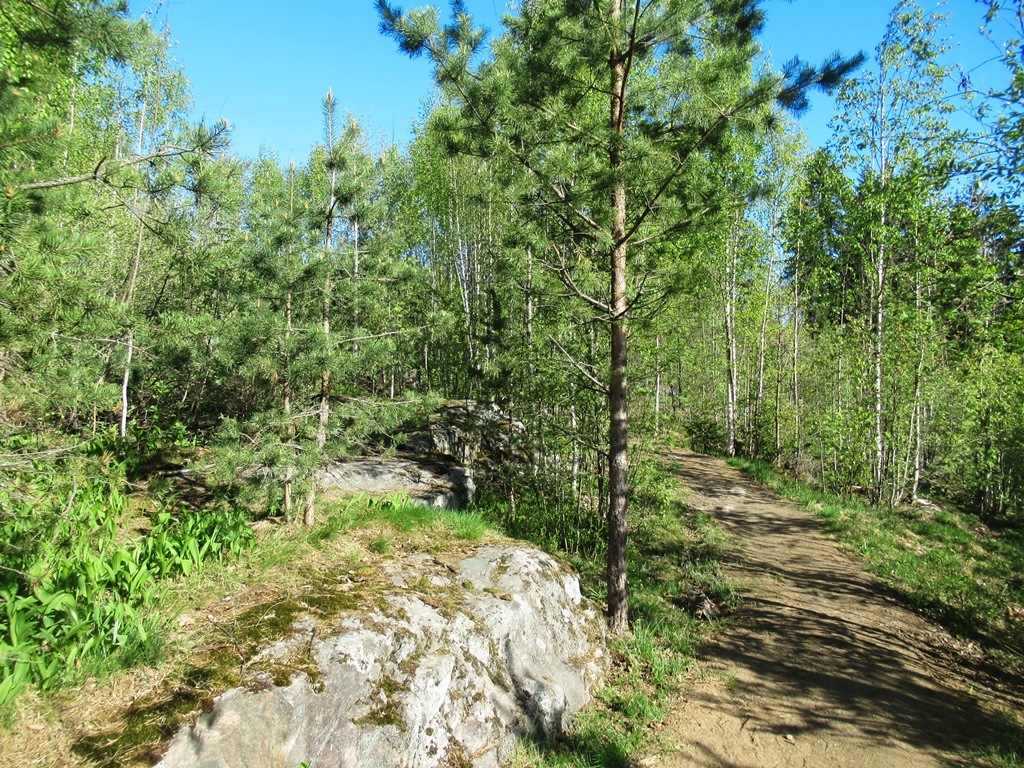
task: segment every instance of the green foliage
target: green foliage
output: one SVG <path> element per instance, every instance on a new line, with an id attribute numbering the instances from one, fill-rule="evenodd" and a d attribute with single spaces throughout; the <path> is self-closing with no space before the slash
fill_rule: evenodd
<path id="1" fill-rule="evenodd" d="M 62 108 L 77 85 L 87 78 L 95 77 L 111 62 L 126 63 L 144 35 L 141 28 L 127 21 L 123 3 L 92 0 L 82 3 L 66 0 L 16 1 L 6 3 L 0 19 L 0 188 L 4 193 L 4 204 L 0 206 L 0 246 L 10 246 L 12 234 L 43 209 L 47 201 L 42 193 L 31 187 L 63 175 L 73 175 L 65 165 L 63 174 L 54 167 L 61 157 L 61 152 L 74 142 L 67 125 L 67 115 Z"/>
<path id="2" fill-rule="evenodd" d="M 1022 172 L 1024 168 L 1024 54 L 1024 17 L 1014 3 L 1003 0 L 982 0 L 985 10 L 982 32 L 994 45 L 994 49 L 1005 68 L 1007 79 L 1004 83 L 979 94 L 971 83 L 970 73 L 965 73 L 963 86 L 971 96 L 982 95 L 974 107 L 975 114 L 990 130 L 992 141 L 979 142 L 979 149 L 983 150 L 979 157 L 978 170 L 988 178 L 996 180 L 1002 185 L 1006 199 L 1020 201 Z"/>
<path id="3" fill-rule="evenodd" d="M 0 619 L 0 667 L 4 674 L 1 705 L 9 704 L 25 685 L 34 684 L 44 691 L 90 674 L 154 660 L 162 645 L 162 627 L 151 611 L 162 594 L 160 579 L 188 574 L 207 561 L 237 556 L 252 544 L 252 535 L 241 512 L 223 506 L 190 511 L 169 494 L 159 499 L 148 534 L 124 542 L 121 528 L 130 502 L 125 490 L 125 441 L 99 438 L 55 460 L 47 454 L 25 452 L 32 443 L 17 439 L 7 440 L 7 450 L 31 463 L 31 469 L 7 475 L 0 498 L 0 545 L 6 565 L 0 571 L 0 595 L 4 606 Z"/>
<path id="4" fill-rule="evenodd" d="M 726 442 L 724 427 L 713 419 L 702 418 L 689 421 L 683 427 L 688 437 L 689 443 L 692 449 L 699 452 L 716 454 L 722 451 Z"/>
<path id="5" fill-rule="evenodd" d="M 571 460 L 574 504 L 556 503 L 557 514 L 580 513 L 580 442 L 599 455 L 593 461 L 607 471 L 608 569 L 625 576 L 628 478 L 627 325 L 642 315 L 640 306 L 672 291 L 682 250 L 673 246 L 675 237 L 698 238 L 719 222 L 717 214 L 733 207 L 736 197 L 729 193 L 738 145 L 774 124 L 773 105 L 797 111 L 807 106 L 806 92 L 814 86 L 830 91 L 860 60 L 843 61 L 837 54 L 819 70 L 795 61 L 779 73 L 757 73 L 753 65 L 763 17 L 756 3 L 727 4 L 683 3 L 653 0 L 628 9 L 620 2 L 567 3 L 527 2 L 503 19 L 504 30 L 483 61 L 484 31 L 476 28 L 461 2 L 451 2 L 451 20 L 444 24 L 436 9 L 405 12 L 386 0 L 376 0 L 382 28 L 409 56 L 427 55 L 444 102 L 432 117 L 447 153 L 486 158 L 515 192 L 512 210 L 522 210 L 527 236 L 519 235 L 513 249 L 532 298 L 534 250 L 552 289 L 540 294 L 567 313 L 567 321 L 550 334 L 551 348 L 572 367 L 574 388 L 608 394 L 607 429 L 580 435 Z M 612 632 L 624 631 L 627 623 L 624 578 L 609 579 Z M 465 313 L 472 316 L 465 272 L 459 275 Z M 532 309 L 528 302 L 526 343 L 533 347 Z M 610 342 L 597 351 L 597 337 L 606 335 Z M 604 486 L 598 488 L 598 509 L 604 504 Z M 470 360 L 479 355 L 467 339 Z M 495 326 L 503 324 L 498 312 L 492 312 Z M 576 343 L 567 349 L 563 336 Z M 556 475 L 554 488 L 565 487 Z"/>
<path id="6" fill-rule="evenodd" d="M 899 2 L 872 68 L 843 87 L 839 139 L 800 168 L 771 103 L 800 108 L 807 86 L 835 86 L 847 63 L 756 71 L 754 36 L 762 22 L 758 4 L 643 2 L 618 28 L 605 27 L 607 3 L 524 2 L 496 40 L 490 57 L 469 15 L 377 8 L 406 53 L 425 52 L 436 66 L 442 95 L 407 152 L 375 146 L 330 96 L 325 141 L 303 163 L 282 168 L 274 157 L 243 165 L 227 155 L 224 126 L 187 126 L 188 84 L 147 19 L 129 21 L 122 3 L 4 0 L 0 16 L 0 586 L 4 591 L 2 702 L 19 687 L 146 655 L 160 643 L 142 616 L 162 580 L 238 551 L 250 541 L 243 517 L 227 507 L 192 510 L 152 482 L 157 507 L 144 537 L 125 531 L 125 481 L 140 481 L 189 447 L 206 443 L 202 463 L 245 506 L 263 515 L 313 496 L 316 470 L 327 456 L 390 449 L 447 396 L 496 402 L 522 422 L 527 466 L 489 467 L 483 507 L 510 532 L 581 557 L 605 552 L 608 460 L 611 189 L 625 184 L 631 438 L 685 429 L 694 449 L 716 452 L 733 445 L 845 496 L 871 494 L 893 505 L 924 495 L 980 514 L 973 523 L 868 516 L 849 501 L 811 499 L 836 526 L 855 528 L 872 519 L 884 538 L 855 544 L 952 624 L 998 622 L 978 584 L 1017 562 L 1012 553 L 1024 508 L 1022 228 L 1012 197 L 1008 203 L 984 186 L 999 181 L 1002 191 L 1020 186 L 1020 22 L 1007 3 L 987 1 L 987 33 L 999 42 L 1010 83 L 984 96 L 996 152 L 974 167 L 980 183 L 956 182 L 962 147 L 979 146 L 947 126 L 940 20 L 910 2 Z M 698 635 L 668 618 L 690 584 L 727 606 L 736 598 L 717 570 L 708 521 L 684 513 L 648 514 L 669 507 L 643 463 L 633 463 L 630 500 L 641 542 L 655 540 L 681 515 L 696 537 L 650 557 L 632 554 L 635 663 L 645 680 L 672 677 L 654 649 L 691 654 Z M 323 522 L 307 534 L 315 545 L 357 526 L 382 524 L 400 533 L 441 522 L 460 538 L 484 536 L 485 524 L 477 512 L 434 512 L 396 500 L 325 505 Z M 611 59 L 628 49 L 630 99 L 619 135 L 608 120 Z M 633 718 L 657 711 L 657 695 L 614 693 L 607 703 Z M 594 731 L 588 759 L 624 763 L 630 746 Z M 903 525 L 925 553 L 899 549 Z M 960 533 L 976 529 L 988 543 L 970 546 Z"/>
<path id="7" fill-rule="evenodd" d="M 567 505 L 558 502 L 562 494 L 555 491 L 548 484 L 520 487 L 514 503 L 496 496 L 490 496 L 484 491 L 479 505 L 486 510 L 489 517 L 497 522 L 509 535 L 533 541 L 547 548 L 587 555 L 592 555 L 604 552 L 605 544 L 605 526 L 600 512 L 584 503 Z"/>
<path id="8" fill-rule="evenodd" d="M 982 350 L 960 370 L 953 370 L 943 384 L 946 391 L 941 394 L 954 404 L 936 420 L 935 453 L 930 484 L 937 495 L 976 511 L 990 524 L 1001 529 L 1021 530 L 1024 526 L 1024 423 L 1020 404 L 1024 396 L 1024 371 L 1018 354 L 989 347 Z"/>

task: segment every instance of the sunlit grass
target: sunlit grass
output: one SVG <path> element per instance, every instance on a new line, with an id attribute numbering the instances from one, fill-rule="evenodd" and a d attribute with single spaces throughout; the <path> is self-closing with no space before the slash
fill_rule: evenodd
<path id="1" fill-rule="evenodd" d="M 309 541 L 315 543 L 336 539 L 340 534 L 356 529 L 383 523 L 394 532 L 407 533 L 438 526 L 448 530 L 455 538 L 472 541 L 480 540 L 490 531 L 499 532 L 498 526 L 490 521 L 478 511 L 434 508 L 412 502 L 408 497 L 399 495 L 377 499 L 372 499 L 362 495 L 332 503 L 327 507 L 325 520 L 308 534 Z"/>
<path id="2" fill-rule="evenodd" d="M 481 540 L 488 531 L 495 530 L 495 526 L 486 519 L 481 513 L 473 511 L 463 511 L 445 510 L 438 515 L 438 519 L 451 529 L 456 538 L 471 541 Z"/>

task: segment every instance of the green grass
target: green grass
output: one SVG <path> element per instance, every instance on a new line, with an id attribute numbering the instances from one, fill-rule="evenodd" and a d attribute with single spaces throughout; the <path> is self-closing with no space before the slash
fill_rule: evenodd
<path id="1" fill-rule="evenodd" d="M 731 464 L 782 496 L 797 502 L 823 520 L 840 541 L 863 557 L 866 567 L 912 606 L 956 635 L 979 642 L 1010 678 L 1024 674 L 1024 622 L 1015 617 L 1024 600 L 1024 531 L 1008 529 L 1000 531 L 989 530 L 977 517 L 955 508 L 915 507 L 879 508 L 855 498 L 838 497 L 779 474 L 769 465 L 744 459 L 729 459 Z M 1024 731 L 1016 718 L 1009 715 L 999 727 L 1005 737 L 1003 745 L 973 756 L 984 764 L 1007 768 L 1024 768 Z"/>
<path id="2" fill-rule="evenodd" d="M 735 607 L 739 600 L 733 585 L 724 577 L 719 563 L 724 539 L 708 516 L 689 510 L 677 501 L 678 484 L 664 467 L 648 461 L 636 469 L 632 491 L 629 566 L 631 635 L 613 641 L 612 646 L 617 662 L 608 685 L 597 694 L 597 703 L 580 713 L 567 733 L 551 744 L 523 744 L 513 764 L 544 768 L 559 766 L 618 768 L 635 765 L 635 757 L 653 744 L 652 725 L 663 720 L 712 625 L 685 611 L 689 596 L 699 588 L 722 609 Z M 585 593 L 600 604 L 604 598 L 604 555 L 585 556 L 563 553 L 579 571 Z M 536 510 L 528 510 L 522 514 L 542 514 Z"/>
<path id="3" fill-rule="evenodd" d="M 1000 710 L 993 717 L 993 724 L 1002 737 L 1002 743 L 993 745 L 981 750 L 974 751 L 970 755 L 978 765 L 989 766 L 993 768 L 1024 768 L 1024 727 L 1015 715 L 1004 710 Z"/>
<path id="4" fill-rule="evenodd" d="M 452 530 L 455 537 L 463 540 L 474 541 L 480 540 L 490 530 L 495 530 L 495 526 L 486 519 L 481 513 L 473 511 L 464 511 L 446 510 L 439 513 L 438 518 L 442 523 Z"/>
<path id="5" fill-rule="evenodd" d="M 376 554 L 387 554 L 391 552 L 392 548 L 391 542 L 389 538 L 381 536 L 372 540 L 369 544 L 369 549 Z"/>
<path id="6" fill-rule="evenodd" d="M 434 526 L 446 528 L 456 539 L 478 541 L 489 531 L 500 532 L 499 527 L 477 511 L 466 510 L 436 509 L 413 503 L 407 497 L 400 495 L 379 499 L 373 499 L 360 495 L 343 501 L 335 502 L 327 506 L 325 520 L 308 533 L 308 540 L 312 544 L 333 540 L 345 532 L 382 523 L 401 533 L 409 533 Z M 373 549 L 383 555 L 387 550 Z"/>

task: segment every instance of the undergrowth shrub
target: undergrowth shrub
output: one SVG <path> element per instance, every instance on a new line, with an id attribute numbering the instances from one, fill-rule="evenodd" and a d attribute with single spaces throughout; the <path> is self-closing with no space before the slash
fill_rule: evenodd
<path id="1" fill-rule="evenodd" d="M 560 492 L 552 490 L 551 483 L 524 483 L 515 488 L 514 496 L 499 496 L 483 488 L 477 504 L 487 517 L 501 527 L 509 536 L 533 542 L 546 549 L 586 557 L 602 557 L 606 547 L 604 510 L 599 499 L 575 494 L 568 488 Z M 575 496 L 576 500 L 570 504 L 565 501 Z"/>
<path id="2" fill-rule="evenodd" d="M 7 440 L 3 449 L 13 470 L 4 474 L 0 488 L 0 643 L 0 708 L 6 707 L 30 683 L 45 691 L 83 675 L 153 660 L 162 645 L 160 625 L 149 610 L 163 595 L 159 580 L 180 574 L 186 575 L 207 560 L 237 555 L 250 546 L 253 536 L 241 511 L 225 506 L 190 511 L 169 493 L 160 498 L 148 534 L 124 541 L 121 528 L 129 503 L 125 473 L 131 468 L 119 439 L 106 435 L 77 448 L 57 450 L 20 437 Z"/>
<path id="3" fill-rule="evenodd" d="M 696 418 L 689 421 L 683 425 L 691 447 L 693 450 L 703 453 L 716 453 L 722 450 L 726 441 L 725 428 L 714 419 Z"/>
<path id="4" fill-rule="evenodd" d="M 677 479 L 660 462 L 640 458 L 631 465 L 629 496 L 630 502 L 629 593 L 631 633 L 612 642 L 619 661 L 609 684 L 596 695 L 600 705 L 581 711 L 570 730 L 555 743 L 529 745 L 521 750 L 520 762 L 534 766 L 578 765 L 609 766 L 634 765 L 636 753 L 649 744 L 652 732 L 649 726 L 665 716 L 710 627 L 708 622 L 691 614 L 686 607 L 695 593 L 703 593 L 726 613 L 740 602 L 733 584 L 724 576 L 720 564 L 724 539 L 709 517 L 687 508 L 679 500 Z M 531 506 L 536 497 L 518 492 L 514 515 L 507 500 L 484 505 L 485 514 L 497 516 L 508 531 L 565 555 L 580 574 L 584 594 L 599 603 L 604 602 L 606 570 L 603 515 L 594 499 L 584 518 L 591 524 L 584 538 L 563 530 L 574 525 L 574 519 L 549 506 Z M 566 540 L 576 547 L 564 547 Z"/>

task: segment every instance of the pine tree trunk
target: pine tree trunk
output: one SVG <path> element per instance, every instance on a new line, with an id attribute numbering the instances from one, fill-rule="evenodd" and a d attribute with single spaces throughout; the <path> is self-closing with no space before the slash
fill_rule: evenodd
<path id="1" fill-rule="evenodd" d="M 609 166 L 613 178 L 612 203 L 611 298 L 611 364 L 609 394 L 610 425 L 609 432 L 609 480 L 607 580 L 609 630 L 614 636 L 628 632 L 627 566 L 628 452 L 627 365 L 627 297 L 626 293 L 627 245 L 626 217 L 627 207 L 625 183 L 621 176 L 622 170 L 620 143 L 624 128 L 625 110 L 626 66 L 623 53 L 615 41 L 610 58 L 612 80 L 610 119 L 612 138 L 609 154 Z M 622 0 L 612 0 L 610 22 L 614 35 L 618 32 L 622 14 Z"/>

